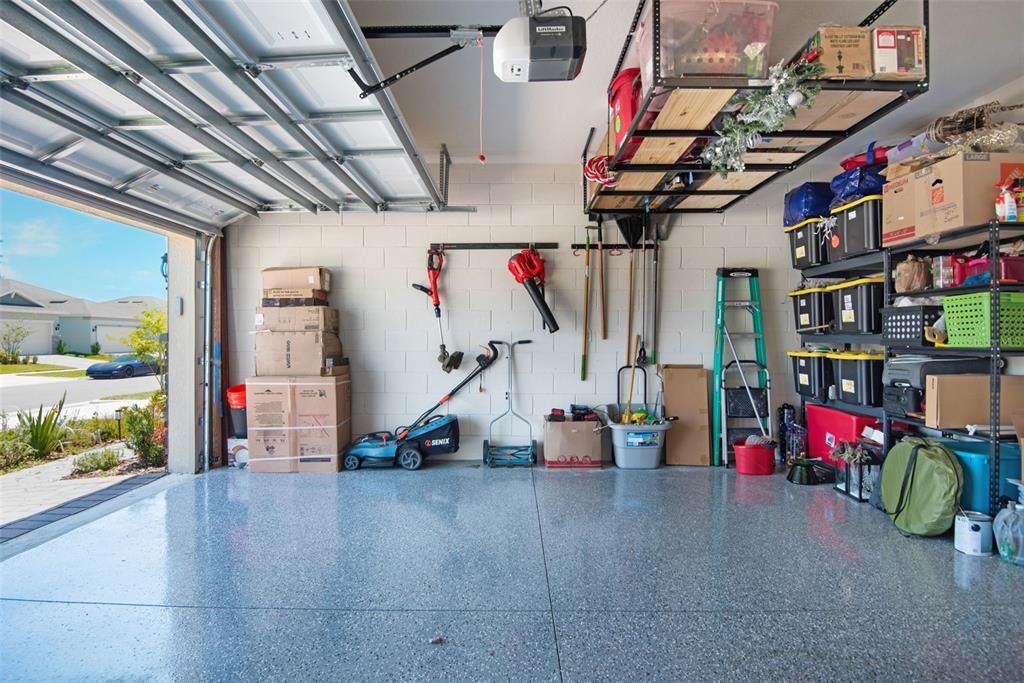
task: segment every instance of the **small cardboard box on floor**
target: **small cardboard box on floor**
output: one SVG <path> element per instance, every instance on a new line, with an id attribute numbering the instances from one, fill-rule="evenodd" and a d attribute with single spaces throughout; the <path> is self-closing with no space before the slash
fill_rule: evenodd
<path id="1" fill-rule="evenodd" d="M 995 185 L 1002 184 L 1024 175 L 1024 154 L 970 153 L 958 153 L 906 175 L 894 179 L 883 186 L 883 217 L 882 240 L 884 247 L 894 246 L 930 235 L 948 232 L 962 227 L 986 223 L 995 217 L 994 201 L 998 191 Z"/>
<path id="2" fill-rule="evenodd" d="M 249 377 L 246 382 L 249 467 L 254 472 L 339 472 L 340 456 L 351 440 L 351 387 L 348 367 L 344 365 L 342 374 L 335 376 Z"/>
<path id="3" fill-rule="evenodd" d="M 686 465 L 709 466 L 711 462 L 708 386 L 708 372 L 702 365 L 663 365 L 662 369 L 665 415 L 678 417 L 667 434 L 666 442 L 665 459 L 667 465 Z"/>
<path id="4" fill-rule="evenodd" d="M 990 376 L 983 374 L 964 374 L 960 375 L 928 375 L 926 379 L 925 404 L 925 425 L 930 428 L 963 428 L 969 425 L 982 425 L 987 429 L 991 419 L 990 410 Z M 1014 414 L 1024 412 L 1024 375 L 1003 375 L 1000 379 L 1000 425 L 1009 425 Z"/>
<path id="5" fill-rule="evenodd" d="M 598 422 L 582 421 L 576 422 L 572 421 L 558 422 L 545 420 L 543 448 L 545 465 L 552 468 L 574 468 L 601 467 L 603 456 L 603 431 L 594 432 L 594 429 L 602 425 Z"/>
<path id="6" fill-rule="evenodd" d="M 255 346 L 255 371 L 258 376 L 287 375 L 339 375 L 344 364 L 343 349 L 339 338 L 336 333 L 312 331 L 280 332 L 261 331 L 256 333 Z"/>

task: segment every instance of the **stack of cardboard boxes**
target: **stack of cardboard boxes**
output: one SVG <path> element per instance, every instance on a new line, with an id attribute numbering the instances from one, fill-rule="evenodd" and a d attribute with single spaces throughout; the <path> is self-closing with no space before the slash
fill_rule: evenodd
<path id="1" fill-rule="evenodd" d="M 338 334 L 338 311 L 327 306 L 327 294 L 330 290 L 330 272 L 321 267 L 267 269 L 262 272 L 262 306 L 257 310 L 255 322 L 255 376 L 246 379 L 246 402 L 249 445 L 249 467 L 254 472 L 339 472 L 341 452 L 348 446 L 351 435 L 351 391 L 349 367 Z"/>

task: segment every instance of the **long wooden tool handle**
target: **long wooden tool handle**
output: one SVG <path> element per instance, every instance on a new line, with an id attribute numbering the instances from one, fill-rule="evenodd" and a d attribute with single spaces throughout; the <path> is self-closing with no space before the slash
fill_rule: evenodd
<path id="1" fill-rule="evenodd" d="M 590 244 L 588 235 L 585 253 L 584 294 L 584 320 L 582 338 L 581 376 L 580 377 L 581 381 L 585 381 L 587 374 L 587 359 L 589 328 L 590 302 Z"/>
<path id="2" fill-rule="evenodd" d="M 601 340 L 607 339 L 607 323 L 606 288 L 604 266 L 605 262 L 603 242 L 599 240 L 598 245 L 598 272 L 600 296 L 601 330 Z"/>
<path id="3" fill-rule="evenodd" d="M 628 280 L 627 295 L 628 299 L 627 312 L 626 347 L 626 359 L 629 360 L 633 355 L 631 346 L 633 331 L 633 300 L 634 278 L 634 255 L 632 249 L 629 252 Z"/>

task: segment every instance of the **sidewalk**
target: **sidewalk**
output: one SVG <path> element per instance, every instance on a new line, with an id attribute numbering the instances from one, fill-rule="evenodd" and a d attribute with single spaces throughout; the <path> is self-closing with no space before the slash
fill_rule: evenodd
<path id="1" fill-rule="evenodd" d="M 74 460 L 84 453 L 0 476 L 0 525 L 15 521 L 123 481 L 134 475 L 128 475 L 61 480 L 72 471 Z M 122 459 L 130 453 L 124 446 L 115 444 L 107 447 L 122 449 Z"/>

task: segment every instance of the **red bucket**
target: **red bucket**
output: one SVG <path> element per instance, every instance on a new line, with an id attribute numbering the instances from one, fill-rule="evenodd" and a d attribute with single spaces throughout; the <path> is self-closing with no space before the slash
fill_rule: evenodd
<path id="1" fill-rule="evenodd" d="M 229 387 L 226 391 L 226 400 L 229 408 L 240 409 L 246 408 L 246 384 L 240 384 Z"/>
<path id="2" fill-rule="evenodd" d="M 770 475 L 774 473 L 775 448 L 767 445 L 746 445 L 744 438 L 733 443 L 735 466 L 738 474 L 749 475 Z"/>

